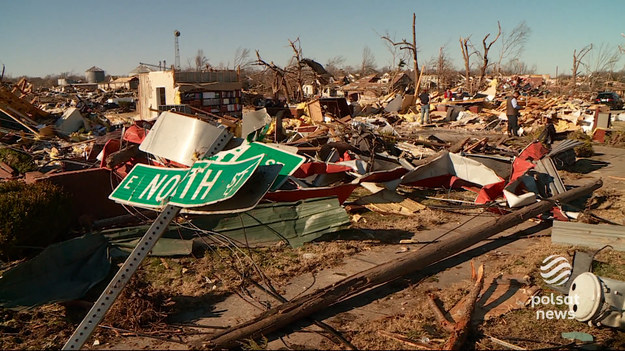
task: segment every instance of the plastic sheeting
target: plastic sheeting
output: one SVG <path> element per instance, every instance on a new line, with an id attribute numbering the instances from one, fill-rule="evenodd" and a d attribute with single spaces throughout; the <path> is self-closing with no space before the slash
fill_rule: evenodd
<path id="1" fill-rule="evenodd" d="M 107 241 L 101 234 L 91 234 L 52 245 L 43 250 L 38 256 L 3 273 L 0 279 L 0 307 L 18 310 L 26 309 L 47 303 L 67 301 L 79 298 L 85 295 L 88 290 L 107 276 L 110 268 L 110 261 L 108 252 Z"/>

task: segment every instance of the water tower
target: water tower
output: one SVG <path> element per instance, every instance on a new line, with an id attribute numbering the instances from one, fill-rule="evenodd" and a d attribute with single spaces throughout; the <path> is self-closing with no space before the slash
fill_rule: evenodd
<path id="1" fill-rule="evenodd" d="M 180 62 L 179 45 L 178 38 L 180 35 L 180 31 L 176 30 L 174 31 L 175 45 L 175 68 L 178 70 L 180 70 Z"/>

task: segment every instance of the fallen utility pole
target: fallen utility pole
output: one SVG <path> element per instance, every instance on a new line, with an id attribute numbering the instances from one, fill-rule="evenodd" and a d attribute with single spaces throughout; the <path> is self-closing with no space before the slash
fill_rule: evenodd
<path id="1" fill-rule="evenodd" d="M 472 246 L 502 231 L 512 227 L 549 210 L 558 202 L 568 202 L 588 194 L 601 187 L 603 183 L 600 179 L 594 182 L 562 193 L 501 217 L 490 220 L 476 228 L 472 228 L 463 233 L 456 234 L 452 238 L 429 245 L 413 253 L 409 253 L 402 257 L 369 269 L 311 293 L 282 304 L 263 313 L 259 317 L 226 330 L 214 336 L 209 340 L 202 342 L 201 346 L 217 349 L 231 348 L 239 346 L 239 341 L 266 335 L 287 326 L 300 319 L 320 311 L 337 302 L 362 292 L 367 289 L 392 281 L 406 275 L 420 270 L 431 264 L 455 254 Z"/>

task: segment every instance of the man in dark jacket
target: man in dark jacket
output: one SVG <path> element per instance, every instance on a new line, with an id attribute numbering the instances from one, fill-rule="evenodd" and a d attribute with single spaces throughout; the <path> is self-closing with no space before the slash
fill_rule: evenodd
<path id="1" fill-rule="evenodd" d="M 508 119 L 508 123 L 507 130 L 512 136 L 518 136 L 518 121 L 519 111 L 522 107 L 518 105 L 517 99 L 519 95 L 519 93 L 515 91 L 512 95 L 507 98 L 506 105 L 506 114 Z"/>

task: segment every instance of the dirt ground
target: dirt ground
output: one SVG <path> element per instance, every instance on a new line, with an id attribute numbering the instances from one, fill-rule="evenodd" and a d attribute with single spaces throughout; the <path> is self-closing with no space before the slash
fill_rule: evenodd
<path id="1" fill-rule="evenodd" d="M 149 258 L 83 349 L 190 349 L 209 339 L 212 334 L 252 318 L 281 303 L 253 284 L 252 280 L 273 288 L 286 299 L 301 296 L 374 266 L 418 250 L 436 240 L 441 240 L 453 230 L 460 231 L 482 224 L 495 215 L 483 209 L 450 208 L 448 204 L 446 209 L 429 207 L 412 216 L 391 215 L 359 210 L 351 212 L 353 225 L 351 229 L 293 249 L 281 245 L 258 249 L 224 247 L 189 257 L 172 259 Z M 614 329 L 591 327 L 575 320 L 539 318 L 541 310 L 565 310 L 565 306 L 544 306 L 506 305 L 505 299 L 489 306 L 485 292 L 507 284 L 514 293 L 528 289 L 541 289 L 540 295 L 558 294 L 544 285 L 539 273 L 540 262 L 548 255 L 557 254 L 571 258 L 577 248 L 551 245 L 550 223 L 531 220 L 511 228 L 460 253 L 410 275 L 338 303 L 312 317 L 333 327 L 357 349 L 420 349 L 419 343 L 438 349 L 449 336 L 437 321 L 428 300 L 428 293 L 434 293 L 443 311 L 449 311 L 471 288 L 471 262 L 485 267 L 484 289 L 474 316 L 472 328 L 464 349 L 506 349 L 502 341 L 526 349 L 561 348 L 574 342 L 562 337 L 562 332 L 583 332 L 591 334 L 599 348 L 625 349 L 625 333 Z M 60 349 L 88 309 L 88 302 L 77 303 L 46 306 L 23 312 L 2 311 L 0 318 L 0 349 Z M 590 214 L 623 224 L 625 220 L 625 153 L 622 149 L 594 144 L 594 157 L 579 159 L 575 167 L 560 173 L 566 185 L 580 185 L 602 177 L 604 184 L 587 203 L 583 218 L 591 218 Z M 311 322 L 303 319 L 287 330 L 256 340 L 241 341 L 243 349 L 345 349 L 346 345 Z M 605 249 L 595 257 L 594 270 L 601 275 L 625 281 L 625 253 Z M 418 202 L 432 190 L 400 189 Z M 439 192 L 436 197 L 467 198 L 464 192 Z M 368 194 L 365 190 L 359 190 L 352 198 Z M 96 299 L 96 292 L 84 300 Z"/>

